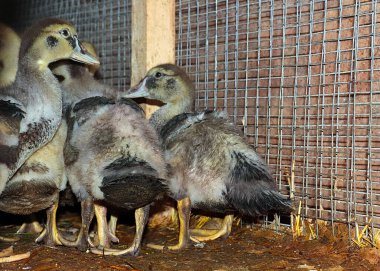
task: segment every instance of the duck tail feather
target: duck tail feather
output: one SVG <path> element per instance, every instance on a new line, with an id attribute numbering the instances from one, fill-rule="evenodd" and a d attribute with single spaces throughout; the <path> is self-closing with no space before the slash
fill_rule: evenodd
<path id="1" fill-rule="evenodd" d="M 100 188 L 103 193 L 106 200 L 120 207 L 124 206 L 126 208 L 139 208 L 148 204 L 160 197 L 168 190 L 164 184 L 164 180 L 160 178 L 156 170 L 154 169 L 145 161 L 128 158 L 121 158 L 116 160 L 105 168 L 102 184 Z"/>
<path id="2" fill-rule="evenodd" d="M 243 214 L 253 216 L 263 215 L 271 213 L 290 213 L 292 210 L 292 201 L 278 192 L 277 188 L 268 168 L 265 164 L 256 154 L 252 155 L 240 152 L 233 152 L 232 157 L 234 162 L 234 166 L 231 171 L 230 177 L 230 181 L 227 185 L 227 199 L 231 205 Z"/>

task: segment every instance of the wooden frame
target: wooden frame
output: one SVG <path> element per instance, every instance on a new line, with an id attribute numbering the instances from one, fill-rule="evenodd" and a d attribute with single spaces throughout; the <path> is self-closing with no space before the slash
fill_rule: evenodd
<path id="1" fill-rule="evenodd" d="M 132 45 L 131 68 L 131 85 L 137 84 L 144 76 L 149 69 L 157 65 L 167 63 L 175 63 L 175 0 L 132 0 Z M 142 104 L 148 118 L 158 107 L 157 105 L 149 104 Z"/>

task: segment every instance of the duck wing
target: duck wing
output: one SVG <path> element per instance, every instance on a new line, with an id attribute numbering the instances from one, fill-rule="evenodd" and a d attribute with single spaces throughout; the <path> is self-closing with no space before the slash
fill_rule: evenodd
<path id="1" fill-rule="evenodd" d="M 230 160 L 231 158 L 230 164 L 233 166 L 230 172 L 229 180 L 226 185 L 227 189 L 226 195 L 228 202 L 243 214 L 252 216 L 265 215 L 271 213 L 282 213 L 289 214 L 292 210 L 292 203 L 289 198 L 279 193 L 274 180 L 266 165 L 250 146 L 246 145 L 244 149 L 241 148 L 231 151 Z"/>
<path id="2" fill-rule="evenodd" d="M 95 97 L 91 97 L 83 99 L 74 105 L 71 114 L 70 118 L 71 117 L 77 122 L 79 126 L 83 124 L 92 117 L 92 116 L 99 108 L 100 107 L 111 104 L 115 104 L 114 100 L 110 98 L 99 96 L 93 96 Z"/>
<path id="3" fill-rule="evenodd" d="M 160 137 L 168 141 L 172 138 L 174 138 L 185 132 L 189 128 L 204 121 L 223 120 L 223 122 L 228 122 L 228 115 L 224 112 L 213 111 L 209 110 L 204 111 L 195 113 L 183 113 L 178 115 L 174 117 L 165 124 L 160 131 Z"/>
<path id="4" fill-rule="evenodd" d="M 5 164 L 9 167 L 17 162 L 18 158 L 19 148 L 20 126 L 22 119 L 25 118 L 25 112 L 22 108 L 22 105 L 12 101 L 4 99 L 0 99 L 0 164 Z"/>

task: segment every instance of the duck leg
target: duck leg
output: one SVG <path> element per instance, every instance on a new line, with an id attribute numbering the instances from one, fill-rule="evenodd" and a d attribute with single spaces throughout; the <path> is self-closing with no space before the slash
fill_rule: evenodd
<path id="1" fill-rule="evenodd" d="M 42 233 L 40 235 L 35 241 L 36 242 L 43 242 L 48 246 L 62 245 L 61 241 L 59 239 L 59 235 L 57 225 L 56 217 L 58 206 L 58 198 L 53 205 L 46 211 L 47 219 L 46 226 Z"/>
<path id="2" fill-rule="evenodd" d="M 112 241 L 118 243 L 119 241 L 117 237 L 116 238 L 116 233 L 117 223 L 118 217 L 112 214 L 111 214 L 108 224 L 110 234 L 112 235 L 115 240 Z M 117 242 L 116 240 L 117 238 Z"/>
<path id="3" fill-rule="evenodd" d="M 147 205 L 143 207 L 135 210 L 135 218 L 136 230 L 134 239 L 132 245 L 128 248 L 124 250 L 110 249 L 105 248 L 104 250 L 94 248 L 90 250 L 95 254 L 104 255 L 115 255 L 113 256 L 122 255 L 126 255 L 126 254 L 130 255 L 135 256 L 139 253 L 141 245 L 143 234 L 144 229 L 146 224 L 148 220 L 150 206 L 148 205 Z"/>
<path id="4" fill-rule="evenodd" d="M 195 242 L 200 242 L 214 240 L 220 237 L 228 237 L 230 234 L 232 227 L 233 219 L 234 215 L 226 215 L 223 220 L 223 222 L 221 228 L 216 230 L 210 229 L 212 230 L 206 229 L 194 229 L 190 230 L 190 239 Z"/>
<path id="5" fill-rule="evenodd" d="M 18 254 L 14 255 L 13 252 L 13 246 L 11 246 L 5 249 L 1 250 L 0 251 L 0 263 L 7 263 L 17 261 L 31 257 L 30 256 L 30 252 L 27 252 L 22 254 Z M 2 241 L 9 242 L 17 241 L 20 239 L 18 238 L 9 238 L 0 236 L 0 240 Z"/>
<path id="6" fill-rule="evenodd" d="M 81 202 L 81 215 L 82 219 L 81 228 L 76 240 L 74 242 L 64 239 L 59 233 L 58 237 L 62 244 L 66 246 L 72 247 L 76 247 L 80 250 L 82 251 L 86 251 L 88 247 L 89 229 L 92 220 L 94 215 L 94 204 L 92 198 L 89 198 Z"/>
<path id="7" fill-rule="evenodd" d="M 110 248 L 111 244 L 111 242 L 117 242 L 119 241 L 116 236 L 113 235 L 110 231 L 107 221 L 107 208 L 103 206 L 96 203 L 95 202 L 94 207 L 95 214 L 97 221 L 97 234 L 96 234 L 98 246 L 101 249 L 106 248 Z"/>
<path id="8" fill-rule="evenodd" d="M 23 223 L 17 231 L 16 233 L 19 234 L 30 233 L 34 234 L 35 233 L 41 233 L 44 229 L 42 225 L 36 220 L 38 220 L 35 214 L 31 214 L 29 217 L 29 218 L 28 222 Z"/>
<path id="9" fill-rule="evenodd" d="M 179 219 L 179 240 L 177 245 L 171 246 L 158 245 L 152 244 L 148 244 L 147 246 L 151 248 L 161 250 L 165 249 L 174 250 L 179 250 L 187 247 L 189 242 L 189 223 L 190 219 L 191 205 L 190 198 L 187 197 L 177 202 L 177 206 Z"/>
<path id="10" fill-rule="evenodd" d="M 25 252 L 27 253 L 13 255 L 13 248 L 12 246 L 10 247 L 0 251 L 0 263 L 7 263 L 17 261 L 31 257 L 30 256 L 30 252 Z"/>
<path id="11" fill-rule="evenodd" d="M 8 237 L 0 236 L 0 241 L 9 242 L 15 242 L 20 240 L 20 238 L 16 237 Z"/>

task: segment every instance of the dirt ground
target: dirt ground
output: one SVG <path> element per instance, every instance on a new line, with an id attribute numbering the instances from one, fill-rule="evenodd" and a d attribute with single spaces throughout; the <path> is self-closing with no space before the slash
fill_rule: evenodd
<path id="1" fill-rule="evenodd" d="M 143 246 L 139 256 L 135 257 L 127 256 L 99 256 L 88 253 L 81 252 L 73 248 L 61 247 L 47 247 L 33 242 L 37 235 L 31 234 L 19 235 L 20 240 L 13 243 L 15 253 L 31 252 L 30 258 L 17 262 L 5 264 L 0 264 L 0 270 L 33 270 L 37 271 L 52 270 L 123 270 L 127 271 L 146 270 L 211 270 L 215 271 L 230 270 L 244 271 L 249 270 L 328 270 L 332 271 L 349 270 L 380 270 L 380 252 L 373 248 L 359 249 L 348 245 L 347 241 L 338 241 L 333 243 L 325 239 L 309 241 L 301 240 L 294 241 L 290 233 L 279 233 L 258 227 L 245 227 L 234 226 L 231 236 L 225 240 L 219 240 L 208 242 L 202 247 L 193 246 L 180 252 L 164 251 L 156 251 Z M 175 242 L 177 234 L 176 229 L 164 228 L 148 229 L 145 235 L 144 244 L 148 242 L 171 244 Z M 134 227 L 126 224 L 119 224 L 117 230 L 117 234 L 120 240 L 120 245 L 116 245 L 117 248 L 125 248 L 131 242 L 134 232 Z M 0 235 L 12 236 L 18 226 L 14 224 L 5 223 L 3 218 L 0 227 Z M 71 222 L 73 215 L 71 214 L 67 217 L 60 220 L 59 227 L 65 227 L 78 226 L 79 220 Z M 10 243 L 0 243 L 0 248 L 7 248 Z"/>

